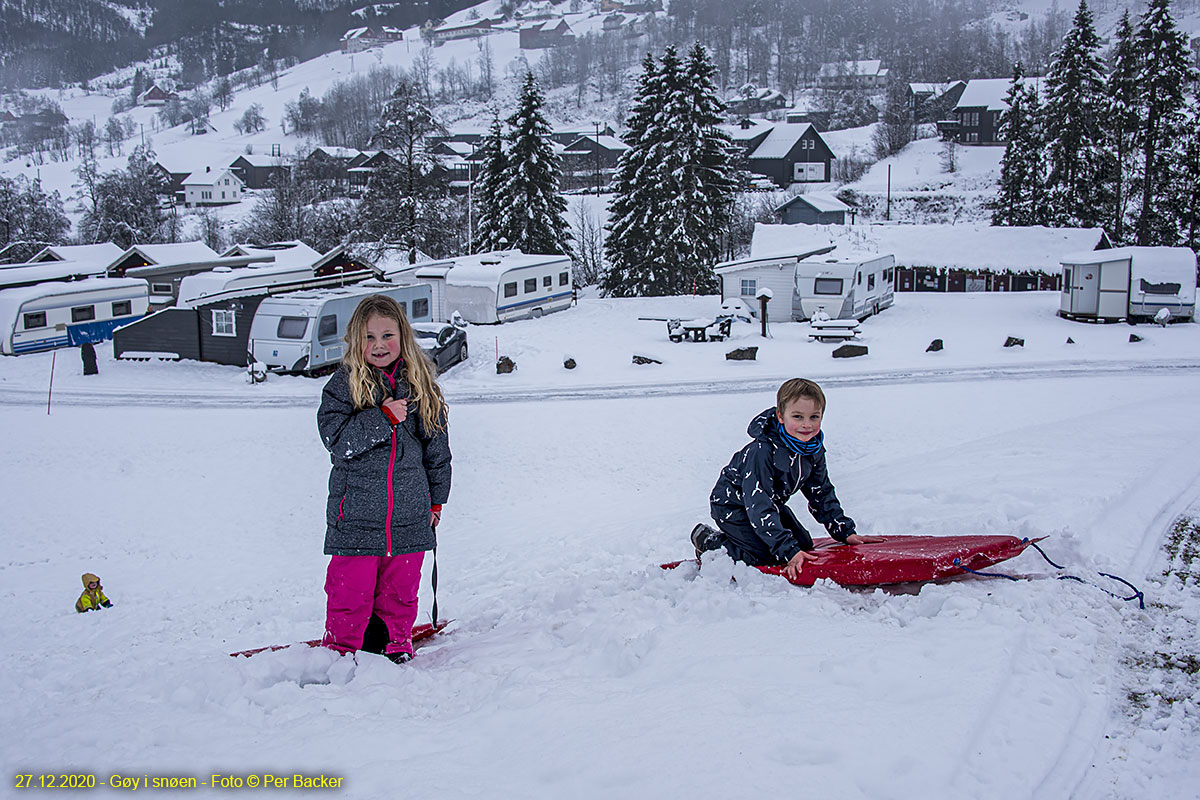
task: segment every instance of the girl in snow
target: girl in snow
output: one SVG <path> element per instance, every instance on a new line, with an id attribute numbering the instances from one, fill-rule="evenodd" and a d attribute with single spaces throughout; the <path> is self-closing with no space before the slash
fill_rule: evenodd
<path id="1" fill-rule="evenodd" d="M 324 388 L 317 419 L 321 439 L 332 456 L 324 553 L 331 556 L 326 578 L 327 614 L 323 644 L 343 652 L 361 649 L 365 630 L 373 612 L 386 624 L 389 641 L 383 652 L 396 664 L 412 658 L 411 630 L 417 616 L 420 573 L 424 552 L 435 547 L 435 531 L 451 484 L 451 454 L 448 443 L 447 407 L 432 368 L 416 341 L 405 313 L 394 299 L 375 294 L 361 301 L 347 325 L 345 360 Z"/>

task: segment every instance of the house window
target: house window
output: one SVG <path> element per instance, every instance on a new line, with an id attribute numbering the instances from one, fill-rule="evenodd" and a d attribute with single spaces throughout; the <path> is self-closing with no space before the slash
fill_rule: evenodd
<path id="1" fill-rule="evenodd" d="M 980 123 L 980 114 L 977 112 L 968 112 L 963 115 L 963 120 L 962 125 L 965 127 L 978 127 Z"/>
<path id="2" fill-rule="evenodd" d="M 85 306 L 75 307 L 71 309 L 72 322 L 83 322 L 90 321 L 95 319 L 95 308 L 93 304 Z"/>
<path id="3" fill-rule="evenodd" d="M 318 338 L 321 343 L 325 344 L 336 338 L 338 333 L 337 315 L 325 315 L 320 318 L 318 329 Z"/>
<path id="4" fill-rule="evenodd" d="M 429 316 L 429 300 L 426 298 L 415 298 L 412 302 L 412 313 L 414 318 L 421 318 Z"/>
<path id="5" fill-rule="evenodd" d="M 131 301 L 125 300 L 127 301 L 117 301 L 112 303 L 112 316 L 114 317 L 127 316 L 132 314 L 132 306 Z"/>
<path id="6" fill-rule="evenodd" d="M 816 278 L 814 284 L 814 293 L 820 295 L 841 295 L 843 292 L 843 280 L 831 278 Z"/>
<path id="7" fill-rule="evenodd" d="M 544 276 L 542 282 L 543 288 L 552 288 L 553 284 L 553 280 L 552 276 L 548 275 Z"/>
<path id="8" fill-rule="evenodd" d="M 872 273 L 868 275 L 868 290 L 874 290 L 876 281 L 875 280 L 875 275 L 876 274 Z"/>
<path id="9" fill-rule="evenodd" d="M 24 329 L 27 330 L 46 326 L 46 312 L 32 312 L 24 314 Z"/>
<path id="10" fill-rule="evenodd" d="M 516 296 L 517 292 L 517 282 L 511 282 L 504 285 L 504 295 L 506 298 Z"/>
<path id="11" fill-rule="evenodd" d="M 536 292 L 537 288 L 537 278 L 529 278 L 524 281 L 524 293 L 531 293 Z"/>
<path id="12" fill-rule="evenodd" d="M 968 132 L 966 141 L 969 143 L 979 143 L 979 132 Z"/>
<path id="13" fill-rule="evenodd" d="M 308 319 L 304 317 L 290 317 L 286 316 L 281 318 L 277 328 L 277 337 L 283 339 L 300 339 L 304 338 L 307 327 Z"/>
<path id="14" fill-rule="evenodd" d="M 740 284 L 741 288 L 739 293 L 743 296 L 754 297 L 757 291 L 757 283 L 756 279 L 741 279 Z"/>
<path id="15" fill-rule="evenodd" d="M 151 293 L 157 295 L 173 295 L 172 284 L 168 283 L 155 283 L 151 285 Z"/>
<path id="16" fill-rule="evenodd" d="M 569 281 L 569 276 L 568 272 L 563 272 L 559 274 L 558 286 L 564 286 L 568 285 Z"/>
<path id="17" fill-rule="evenodd" d="M 223 191 L 221 193 L 221 199 L 225 199 L 226 197 L 226 193 L 227 192 Z"/>
<path id="18" fill-rule="evenodd" d="M 210 313 L 212 314 L 212 327 L 214 336 L 226 336 L 231 337 L 236 336 L 236 318 L 234 310 L 214 310 Z"/>

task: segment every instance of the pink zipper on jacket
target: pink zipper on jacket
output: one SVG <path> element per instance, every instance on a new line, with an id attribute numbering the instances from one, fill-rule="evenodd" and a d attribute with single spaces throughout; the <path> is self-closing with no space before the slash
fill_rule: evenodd
<path id="1" fill-rule="evenodd" d="M 391 450 L 387 478 L 387 485 L 388 503 L 386 517 L 385 538 L 386 546 L 385 553 L 389 558 L 392 554 L 392 534 L 391 530 L 394 505 L 394 485 L 393 480 L 397 441 L 396 426 L 392 425 L 391 434 Z M 394 392 L 395 386 L 395 375 L 403 361 L 402 357 L 397 359 L 396 365 L 390 374 L 384 373 L 392 387 Z"/>

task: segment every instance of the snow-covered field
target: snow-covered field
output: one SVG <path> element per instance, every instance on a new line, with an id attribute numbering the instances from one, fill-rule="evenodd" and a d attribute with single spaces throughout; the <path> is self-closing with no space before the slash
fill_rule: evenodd
<path id="1" fill-rule="evenodd" d="M 234 661 L 228 651 L 316 637 L 323 623 L 323 508 L 328 459 L 314 432 L 320 381 L 276 377 L 252 387 L 239 369 L 192 363 L 123 363 L 102 356 L 100 376 L 84 379 L 76 352 L 57 354 L 51 414 L 45 407 L 51 355 L 0 359 L 0 471 L 6 504 L 0 578 L 5 638 L 0 696 L 8 731 L 0 760 L 5 776 L 70 772 L 110 776 L 338 775 L 343 797 L 739 797 L 763 794 L 852 798 L 1186 798 L 1200 785 L 1200 696 L 1197 685 L 1200 529 L 1178 526 L 1181 517 L 1200 518 L 1200 326 L 1092 326 L 1057 319 L 1057 294 L 901 295 L 896 306 L 863 324 L 869 356 L 842 362 L 793 323 L 774 323 L 767 341 L 743 323 L 731 343 L 668 343 L 662 318 L 712 314 L 715 298 L 583 300 L 578 308 L 540 320 L 469 329 L 472 358 L 442 377 L 451 402 L 455 481 L 439 537 L 439 605 L 455 626 L 408 665 L 297 648 Z M 1026 581 L 974 578 L 893 590 L 799 589 L 710 554 L 702 570 L 659 571 L 656 563 L 689 555 L 688 530 L 707 516 L 707 494 L 754 414 L 771 405 L 778 381 L 798 374 L 821 380 L 830 399 L 825 424 L 831 475 L 845 507 L 864 533 L 1048 535 L 1047 551 L 1074 574 L 1119 590 L 1096 571 L 1123 575 L 1146 591 L 1146 610 L 1059 575 L 1032 550 L 1002 568 Z M 99 573 L 115 607 L 83 616 L 71 610 L 83 571 Z M 757 362 L 726 362 L 726 349 L 758 344 Z M 495 375 L 496 352 L 517 360 L 516 374 Z M 662 359 L 663 365 L 633 366 L 634 352 Z M 1002 348 L 1008 335 L 1025 338 L 1025 348 Z M 924 352 L 931 338 L 945 339 L 942 353 Z"/>

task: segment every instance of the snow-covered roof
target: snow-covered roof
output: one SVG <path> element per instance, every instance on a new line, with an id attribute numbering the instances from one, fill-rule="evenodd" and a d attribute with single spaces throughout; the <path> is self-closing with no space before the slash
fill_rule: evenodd
<path id="1" fill-rule="evenodd" d="M 751 247 L 751 258 L 816 249 L 822 245 L 835 244 L 841 250 L 862 250 L 894 255 L 897 266 L 1012 271 L 1037 270 L 1056 274 L 1064 254 L 1096 248 L 1104 237 L 1103 230 L 1096 228 L 1005 227 L 980 224 L 931 224 L 927 225 L 871 224 L 849 226 L 837 225 L 776 225 L 759 223 L 755 227 Z"/>
<path id="2" fill-rule="evenodd" d="M 775 211 L 779 211 L 786 207 L 798 202 L 805 202 L 819 212 L 825 213 L 849 210 L 851 207 L 831 194 L 819 193 L 814 192 L 796 195 L 779 206 Z"/>
<path id="3" fill-rule="evenodd" d="M 887 74 L 887 70 L 882 68 L 882 61 L 877 59 L 826 63 L 821 65 L 820 75 L 827 77 L 842 75 L 873 76 Z"/>
<path id="4" fill-rule="evenodd" d="M 53 245 L 45 247 L 29 260 L 34 261 L 39 261 L 49 257 L 57 261 L 72 261 L 88 264 L 94 263 L 106 266 L 121 254 L 121 248 L 117 244 L 109 242 L 92 244 L 76 245 Z"/>
<path id="5" fill-rule="evenodd" d="M 983 107 L 991 111 L 1003 111 L 1009 108 L 1005 99 L 1011 84 L 1011 78 L 996 78 L 994 79 L 973 79 L 968 82 L 957 104 L 955 109 Z M 1040 92 L 1044 91 L 1042 79 L 1037 77 L 1026 77 L 1023 82 L 1033 81 L 1036 89 Z"/>
<path id="6" fill-rule="evenodd" d="M 370 33 L 370 27 L 360 27 L 358 28 L 354 28 L 347 30 L 341 38 L 342 41 L 346 41 L 363 37 Z"/>
<path id="7" fill-rule="evenodd" d="M 218 254 L 202 242 L 191 242 L 156 244 L 146 244 L 134 245 L 115 258 L 108 266 L 112 266 L 135 253 L 139 254 L 153 265 L 184 264 L 207 261 L 219 258 Z"/>
<path id="8" fill-rule="evenodd" d="M 31 300 L 58 296 L 78 294 L 103 289 L 139 289 L 148 293 L 148 281 L 132 278 L 118 278 L 94 277 L 78 281 L 41 283 L 34 285 L 0 290 L 0 324 L 11 321 L 22 306 Z"/>
<path id="9" fill-rule="evenodd" d="M 352 159 L 359 155 L 360 151 L 352 148 L 337 146 L 319 146 L 313 150 L 310 156 L 319 151 L 332 158 L 339 159 Z"/>
<path id="10" fill-rule="evenodd" d="M 777 123 L 756 119 L 747 121 L 749 126 L 744 127 L 740 124 L 726 124 L 718 125 L 717 128 L 727 134 L 736 142 L 745 142 L 773 128 Z"/>
<path id="11" fill-rule="evenodd" d="M 584 140 L 597 143 L 601 147 L 608 150 L 617 151 L 624 151 L 630 148 L 617 137 L 613 136 L 602 135 L 598 137 L 594 134 L 584 134 L 566 146 L 569 149 L 574 149 L 579 142 Z"/>
<path id="12" fill-rule="evenodd" d="M 286 166 L 285 160 L 280 156 L 273 156 L 265 154 L 241 154 L 238 159 L 243 159 L 252 166 L 259 167 Z M 238 160 L 236 158 L 230 165 Z"/>
<path id="13" fill-rule="evenodd" d="M 775 159 L 782 158 L 790 152 L 797 142 L 812 126 L 811 123 L 776 123 L 760 145 L 749 155 L 749 159 Z"/>
<path id="14" fill-rule="evenodd" d="M 260 247 L 247 244 L 234 244 L 221 253 L 221 257 L 240 255 L 259 258 L 273 258 L 272 262 L 263 262 L 260 267 L 249 266 L 256 268 L 272 265 L 278 266 L 283 265 L 312 267 L 321 257 L 321 253 L 301 241 L 286 241 Z"/>
<path id="15" fill-rule="evenodd" d="M 75 261 L 59 262 L 52 261 L 33 263 L 29 262 L 0 269 L 0 288 L 8 287 L 31 282 L 56 281 L 77 276 L 94 276 L 103 274 L 107 265 L 95 263 L 73 262 Z"/>
<path id="16" fill-rule="evenodd" d="M 310 266 L 293 263 L 266 264 L 237 268 L 219 267 L 213 270 L 184 277 L 180 282 L 178 293 L 178 306 L 189 308 L 194 301 L 217 294 L 238 286 L 263 286 L 311 276 L 313 271 Z"/>
<path id="17" fill-rule="evenodd" d="M 206 167 L 195 171 L 185 178 L 181 183 L 183 186 L 210 185 L 214 185 L 220 180 L 227 177 L 237 180 L 239 184 L 243 182 L 228 167 Z"/>

